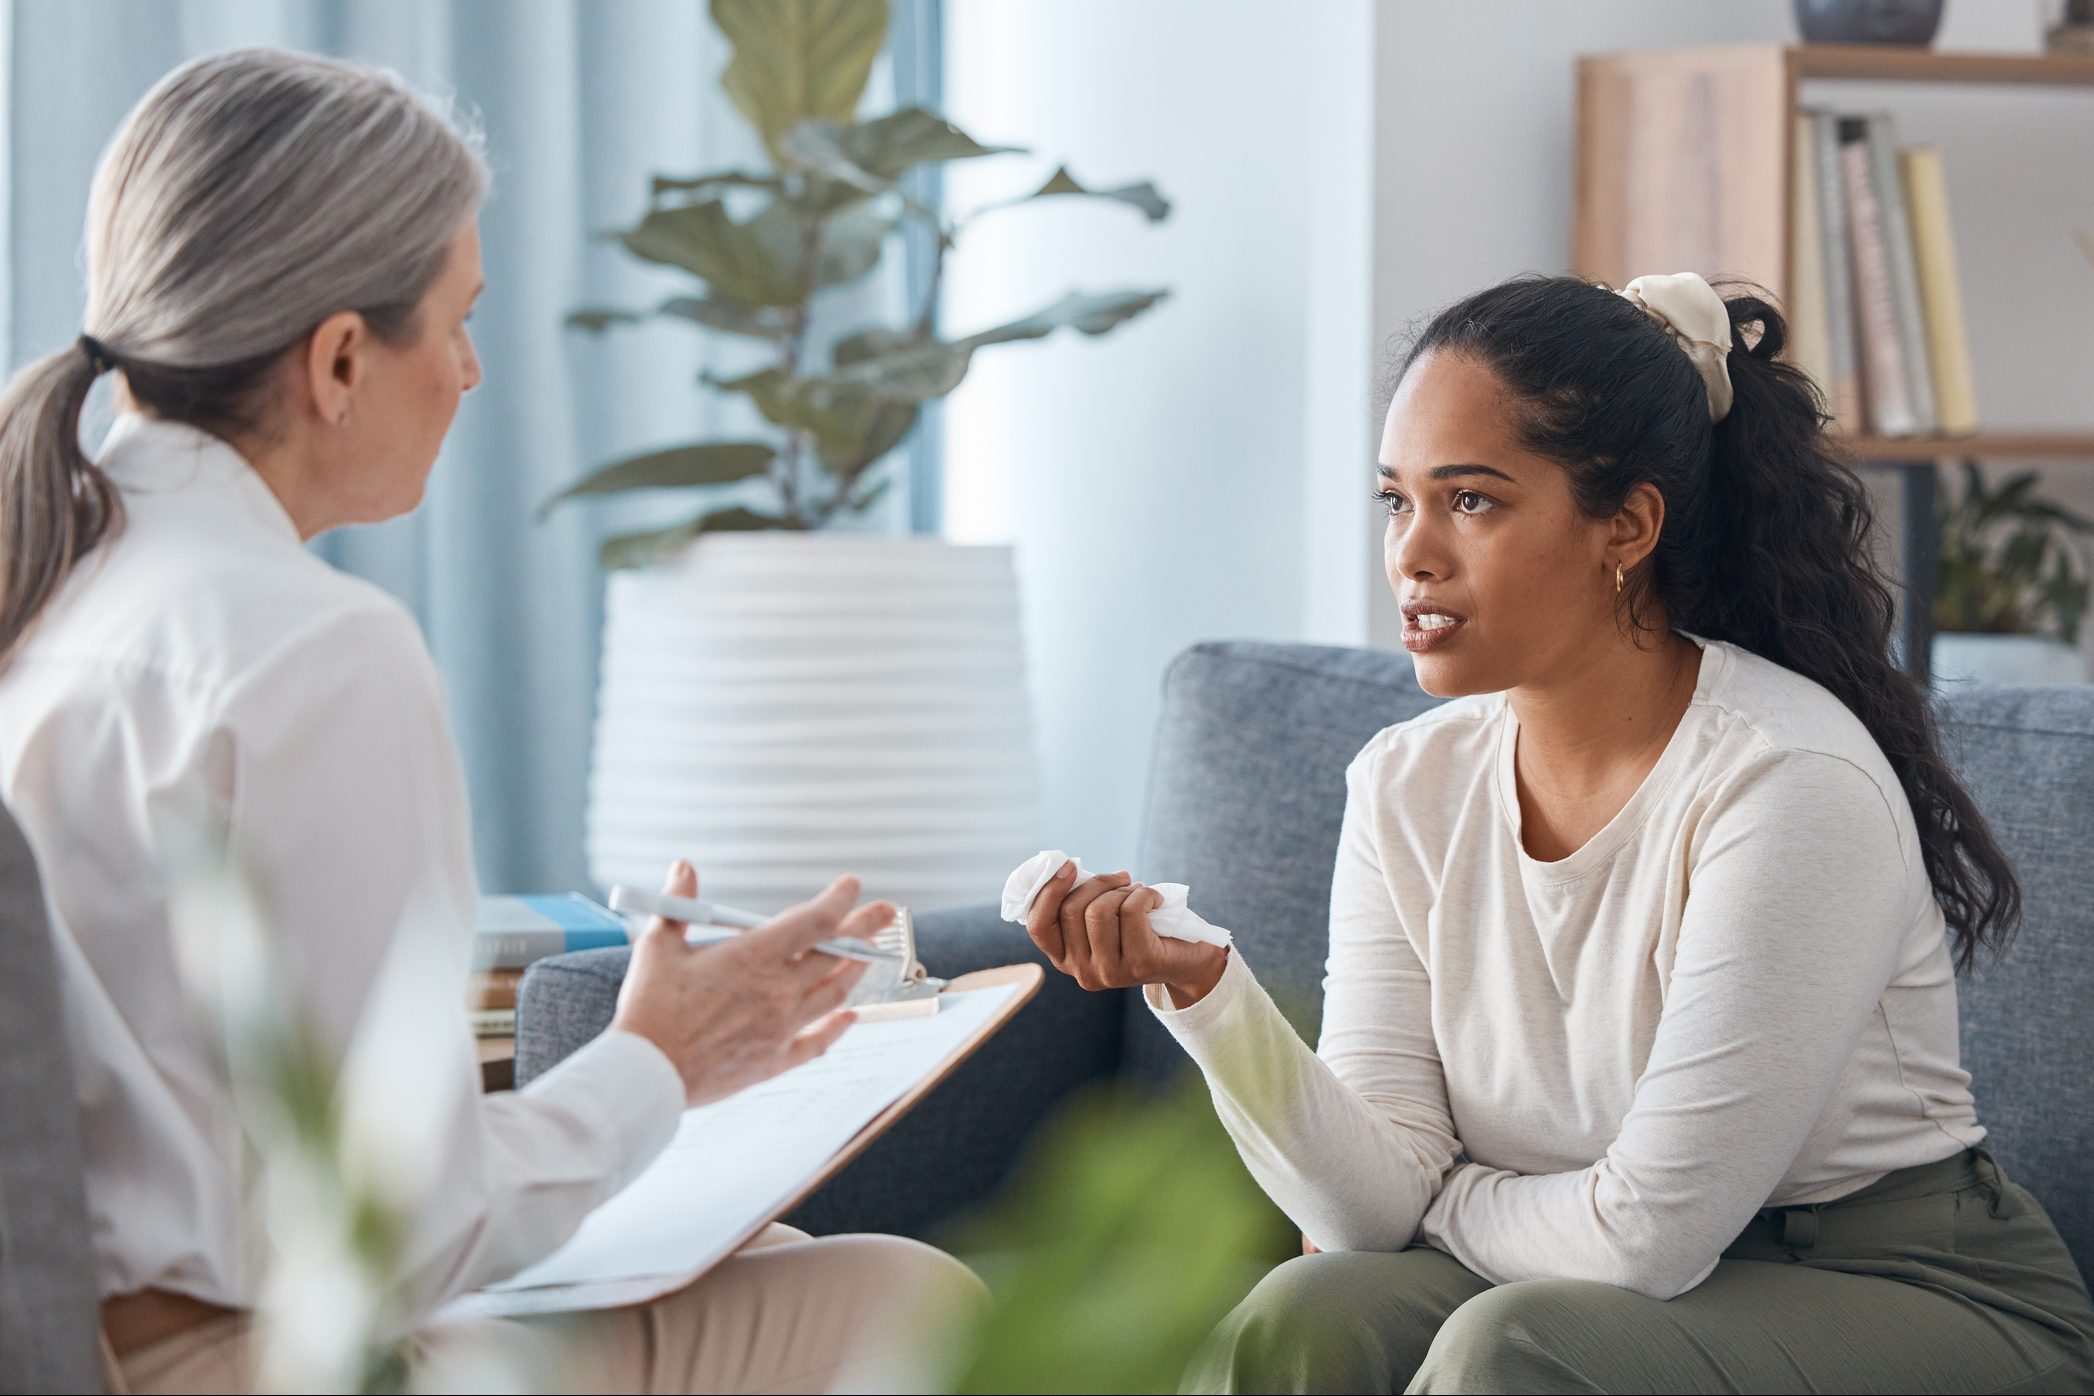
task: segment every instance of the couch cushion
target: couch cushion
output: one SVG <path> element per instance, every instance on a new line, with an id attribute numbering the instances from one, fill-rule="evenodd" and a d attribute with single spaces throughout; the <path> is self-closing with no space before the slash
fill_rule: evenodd
<path id="1" fill-rule="evenodd" d="M 11 815 L 0 809 L 0 1032 L 0 1391 L 84 1391 L 101 1389 L 97 1309 L 98 1287 L 89 1240 L 73 1077 L 66 1046 L 51 937 L 35 862 Z"/>
<path id="2" fill-rule="evenodd" d="M 1201 643 L 1177 658 L 1166 675 L 1139 875 L 1148 881 L 1188 882 L 1201 915 L 1231 930 L 1248 962 L 1298 1029 L 1313 1043 L 1320 1017 L 1330 884 L 1345 799 L 1344 771 L 1374 733 L 1438 703 L 1415 685 L 1411 659 L 1404 653 L 1250 642 Z M 1159 1079 L 1184 1068 L 1185 1057 L 1137 998 L 1130 998 L 1124 1069 L 1145 1080 Z"/>
<path id="3" fill-rule="evenodd" d="M 2040 1198 L 2073 1250 L 2083 1274 L 2094 1272 L 2094 687 L 2031 689 L 1963 685 L 1946 703 L 1948 750 L 2000 843 L 2020 874 L 2027 903 L 2020 933 L 2004 958 L 1981 955 L 1977 970 L 1958 985 L 1964 1065 L 1972 1074 L 1978 1114 L 2006 1171 Z"/>

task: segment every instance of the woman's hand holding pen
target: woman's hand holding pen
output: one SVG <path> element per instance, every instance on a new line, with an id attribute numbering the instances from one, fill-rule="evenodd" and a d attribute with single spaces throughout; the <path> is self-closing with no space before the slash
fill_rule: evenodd
<path id="1" fill-rule="evenodd" d="M 1090 990 L 1162 984 L 1176 1009 L 1189 1007 L 1210 993 L 1226 968 L 1228 948 L 1159 936 L 1150 925 L 1149 914 L 1164 902 L 1160 892 L 1131 880 L 1127 872 L 1096 876 L 1075 887 L 1076 864 L 1068 861 L 1036 895 L 1026 920 L 1028 935 L 1056 967 Z"/>
<path id="2" fill-rule="evenodd" d="M 694 1106 L 722 1099 L 821 1055 L 852 1024 L 853 1014 L 838 1009 L 868 965 L 814 951 L 815 943 L 839 935 L 868 941 L 896 918 L 896 907 L 884 901 L 857 906 L 858 881 L 840 877 L 824 893 L 725 943 L 697 948 L 685 942 L 686 924 L 655 916 L 634 942 L 631 962 L 611 1026 L 646 1038 L 662 1050 L 683 1077 L 688 1103 Z M 681 861 L 672 869 L 664 892 L 679 896 L 696 896 L 697 874 Z"/>

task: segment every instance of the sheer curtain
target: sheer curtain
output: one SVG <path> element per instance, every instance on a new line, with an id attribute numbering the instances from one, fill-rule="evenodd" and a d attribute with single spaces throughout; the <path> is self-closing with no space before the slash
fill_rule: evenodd
<path id="1" fill-rule="evenodd" d="M 725 432 L 761 431 L 752 415 L 696 385 L 702 367 L 735 368 L 732 351 L 680 324 L 647 325 L 592 338 L 562 328 L 566 312 L 581 305 L 645 305 L 686 283 L 633 262 L 598 234 L 638 218 L 651 173 L 687 173 L 761 159 L 755 140 L 715 84 L 727 48 L 698 0 L 13 0 L 0 41 L 7 207 L 0 263 L 0 323 L 10 368 L 72 339 L 81 329 L 81 231 L 93 162 L 129 107 L 168 70 L 194 55 L 249 44 L 275 44 L 387 65 L 424 91 L 449 95 L 485 128 L 496 183 L 480 223 L 488 287 L 471 325 L 488 377 L 464 405 L 417 514 L 382 526 L 344 530 L 315 542 L 323 557 L 396 593 L 418 614 L 448 688 L 473 800 L 479 874 L 492 891 L 585 887 L 580 835 L 603 594 L 593 555 L 602 534 L 688 514 L 688 501 L 637 498 L 566 507 L 539 523 L 536 505 L 587 469 L 626 454 Z M 899 256 L 843 309 L 867 318 L 906 295 Z M 905 45 L 935 34 L 934 0 L 900 0 L 894 30 Z M 934 65 L 916 48 L 875 78 L 875 101 Z M 894 514 L 870 526 L 906 526 L 908 491 L 896 489 Z"/>

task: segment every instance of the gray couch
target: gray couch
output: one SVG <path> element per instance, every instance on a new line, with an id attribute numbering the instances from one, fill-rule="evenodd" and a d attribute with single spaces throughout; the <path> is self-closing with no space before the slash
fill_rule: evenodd
<path id="1" fill-rule="evenodd" d="M 1170 668 L 1155 752 L 1140 878 L 1190 882 L 1203 915 L 1233 930 L 1244 953 L 1311 1042 L 1319 1003 L 1329 874 L 1335 857 L 1348 760 L 1376 730 L 1430 706 L 1402 654 L 1243 642 L 1198 645 Z M 2027 919 L 2013 952 L 1961 983 L 1963 1046 L 1980 1113 L 2005 1168 L 2045 1201 L 2086 1272 L 2094 1269 L 2094 689 L 1971 688 L 1947 700 L 1950 751 L 2025 882 Z M 922 1236 L 996 1190 L 1038 1124 L 1072 1091 L 1103 1078 L 1156 1082 L 1184 1068 L 1184 1057 L 1131 992 L 1089 995 L 1053 974 L 1037 1000 L 919 1108 L 809 1202 L 792 1220 L 814 1232 L 872 1229 Z M 518 1076 L 528 1081 L 603 1029 L 625 964 L 625 951 L 562 956 L 533 968 L 521 988 Z M 1027 957 L 1030 944 L 989 905 L 921 916 L 922 957 L 935 973 L 951 974 Z"/>

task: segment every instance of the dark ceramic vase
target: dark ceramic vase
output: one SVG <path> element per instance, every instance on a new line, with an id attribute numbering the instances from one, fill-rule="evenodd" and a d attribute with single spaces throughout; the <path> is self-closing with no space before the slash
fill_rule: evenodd
<path id="1" fill-rule="evenodd" d="M 1810 43 L 1863 43 L 1923 46 L 1931 44 L 1941 22 L 1945 0 L 1794 0 L 1795 17 L 1804 40 Z"/>

